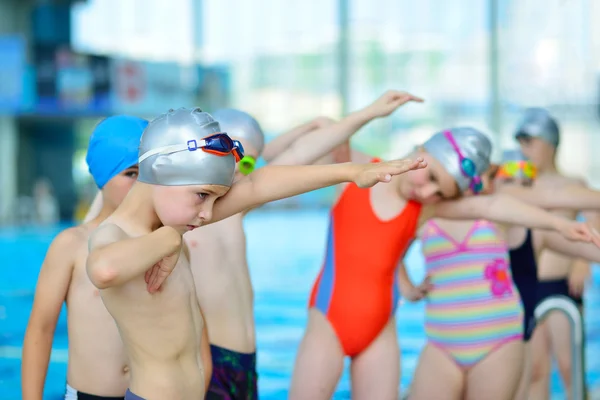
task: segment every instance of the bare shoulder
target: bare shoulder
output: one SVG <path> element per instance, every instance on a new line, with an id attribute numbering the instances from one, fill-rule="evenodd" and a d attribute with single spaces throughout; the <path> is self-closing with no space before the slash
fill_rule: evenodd
<path id="1" fill-rule="evenodd" d="M 42 266 L 42 270 L 51 270 L 55 272 L 64 268 L 72 269 L 74 267 L 77 255 L 87 246 L 88 233 L 84 226 L 77 226 L 66 229 L 61 232 L 54 238 L 49 247 Z"/>
<path id="2" fill-rule="evenodd" d="M 543 185 L 550 185 L 554 187 L 561 187 L 577 185 L 578 186 L 587 186 L 587 183 L 585 179 L 580 177 L 569 176 L 561 174 L 550 175 L 542 176 L 538 179 L 539 183 Z"/>
<path id="3" fill-rule="evenodd" d="M 587 186 L 587 182 L 586 182 L 585 178 L 577 176 L 572 176 L 562 175 L 561 173 L 560 178 L 562 178 L 560 181 L 566 185 L 576 185 Z"/>
<path id="4" fill-rule="evenodd" d="M 71 252 L 77 247 L 87 242 L 89 236 L 89 232 L 84 225 L 80 225 L 66 229 L 59 233 L 54 239 L 51 244 L 51 248 L 58 249 Z"/>
<path id="5" fill-rule="evenodd" d="M 125 239 L 129 237 L 122 228 L 117 225 L 118 224 L 108 222 L 100 225 L 90 234 L 89 241 L 89 249 L 91 250 L 98 247 L 102 247 L 120 240 Z"/>

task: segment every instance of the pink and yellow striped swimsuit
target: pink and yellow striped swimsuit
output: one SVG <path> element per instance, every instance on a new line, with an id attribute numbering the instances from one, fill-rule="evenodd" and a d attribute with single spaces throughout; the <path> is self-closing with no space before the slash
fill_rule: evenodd
<path id="1" fill-rule="evenodd" d="M 513 340 L 522 340 L 523 332 L 523 310 L 520 298 L 511 276 L 507 247 L 493 223 L 482 220 L 476 220 L 463 241 L 459 243 L 443 231 L 438 224 L 431 220 L 426 224 L 421 236 L 423 253 L 426 261 L 427 274 L 431 277 L 433 288 L 428 295 L 426 310 L 426 332 L 429 342 L 445 352 L 462 368 L 468 369 L 476 364 L 497 348 Z"/>

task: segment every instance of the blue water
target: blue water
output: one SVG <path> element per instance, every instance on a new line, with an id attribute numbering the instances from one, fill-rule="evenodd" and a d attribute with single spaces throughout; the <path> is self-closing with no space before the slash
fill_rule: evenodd
<path id="1" fill-rule="evenodd" d="M 245 221 L 248 237 L 248 254 L 252 277 L 256 293 L 256 310 L 258 350 L 259 388 L 261 399 L 285 399 L 297 348 L 307 319 L 306 305 L 311 286 L 322 260 L 328 216 L 325 211 L 278 212 L 252 212 Z M 20 399 L 20 358 L 23 335 L 31 307 L 37 275 L 48 245 L 60 228 L 7 229 L 0 230 L 0 252 L 3 262 L 3 270 L 0 282 L 0 400 Z M 402 349 L 402 387 L 409 387 L 419 352 L 424 343 L 423 304 L 406 304 L 398 308 L 398 328 Z M 600 294 L 593 288 L 586 293 L 587 361 L 587 384 L 596 389 L 600 386 L 600 332 Z M 64 309 L 56 331 L 51 363 L 48 374 L 45 399 L 59 400 L 63 394 L 66 372 L 67 329 Z M 419 279 L 424 275 L 420 251 L 417 243 L 409 252 L 407 266 L 413 279 Z M 349 377 L 345 372 L 336 392 L 335 399 L 349 399 Z M 563 398 L 558 375 L 553 372 L 553 392 L 557 398 Z M 595 267 L 594 275 L 595 287 L 600 283 L 600 269 Z"/>

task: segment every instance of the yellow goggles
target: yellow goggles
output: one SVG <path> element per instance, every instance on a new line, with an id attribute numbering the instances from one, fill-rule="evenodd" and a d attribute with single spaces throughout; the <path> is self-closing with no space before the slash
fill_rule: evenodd
<path id="1" fill-rule="evenodd" d="M 510 161 L 501 165 L 499 170 L 496 176 L 500 178 L 525 178 L 533 180 L 537 174 L 537 170 L 535 166 L 529 161 Z"/>

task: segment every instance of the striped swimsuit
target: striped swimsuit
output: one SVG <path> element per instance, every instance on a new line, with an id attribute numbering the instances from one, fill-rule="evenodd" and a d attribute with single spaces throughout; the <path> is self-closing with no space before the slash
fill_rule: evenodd
<path id="1" fill-rule="evenodd" d="M 506 244 L 499 237 L 495 226 L 490 222 L 479 220 L 474 223 L 463 241 L 459 243 L 443 231 L 439 225 L 431 219 L 425 226 L 422 237 L 422 247 L 425 258 L 427 271 L 433 285 L 428 297 L 426 309 L 426 332 L 429 342 L 442 350 L 452 358 L 459 367 L 467 369 L 472 367 L 497 348 L 511 341 L 523 339 L 523 309 L 518 292 L 512 280 Z"/>

